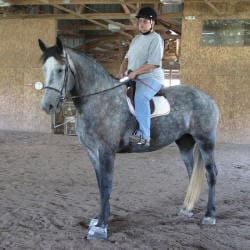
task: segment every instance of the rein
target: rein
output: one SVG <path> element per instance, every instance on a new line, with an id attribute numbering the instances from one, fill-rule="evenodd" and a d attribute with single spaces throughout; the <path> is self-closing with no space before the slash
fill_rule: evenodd
<path id="1" fill-rule="evenodd" d="M 72 99 L 83 97 L 83 98 L 86 97 L 92 96 L 94 95 L 101 94 L 105 92 L 107 92 L 111 90 L 126 84 L 127 83 L 121 83 L 117 85 L 108 89 L 107 89 L 93 93 L 92 93 L 85 95 L 71 96 Z"/>
<path id="2" fill-rule="evenodd" d="M 70 70 L 75 80 L 75 82 L 77 81 L 75 73 L 70 66 L 68 59 L 68 55 L 66 53 L 65 60 L 65 66 L 66 64 L 64 79 L 63 85 L 61 90 L 58 89 L 53 87 L 47 86 L 46 85 L 45 89 L 49 89 L 55 91 L 60 94 L 60 96 L 58 104 L 59 106 L 59 103 L 64 101 L 66 98 L 67 83 L 68 79 L 68 74 L 69 70 Z M 99 91 L 92 93 L 84 95 L 79 95 L 71 96 L 71 99 L 82 98 L 84 98 L 100 94 L 104 93 L 119 87 L 128 83 L 125 82 L 123 82 L 119 84 L 110 88 Z M 153 88 L 142 80 L 140 79 L 136 79 L 151 89 L 155 91 Z M 64 91 L 64 95 L 63 93 Z"/>
<path id="3" fill-rule="evenodd" d="M 65 73 L 64 78 L 64 82 L 61 90 L 58 89 L 53 87 L 47 86 L 44 88 L 47 89 L 53 90 L 60 94 L 60 97 L 59 102 L 63 102 L 64 101 L 66 97 L 66 93 L 68 77 L 68 71 L 70 70 L 75 80 L 75 82 L 77 81 L 76 78 L 77 78 L 75 74 L 75 73 L 70 66 L 68 59 L 68 56 L 67 53 L 65 57 L 66 63 Z M 127 83 L 121 83 L 113 87 L 100 91 L 99 91 L 92 93 L 84 95 L 81 95 L 71 96 L 72 99 L 80 98 L 80 97 L 82 98 L 91 96 L 104 93 L 109 91 L 126 84 Z M 64 96 L 63 94 L 64 91 Z M 58 104 L 59 106 L 59 103 Z"/>

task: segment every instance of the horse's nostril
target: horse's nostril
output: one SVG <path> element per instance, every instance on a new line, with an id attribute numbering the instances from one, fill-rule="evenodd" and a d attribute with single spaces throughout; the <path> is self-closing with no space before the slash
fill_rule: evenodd
<path id="1" fill-rule="evenodd" d="M 53 105 L 50 104 L 49 106 L 49 110 L 52 110 L 53 109 Z"/>

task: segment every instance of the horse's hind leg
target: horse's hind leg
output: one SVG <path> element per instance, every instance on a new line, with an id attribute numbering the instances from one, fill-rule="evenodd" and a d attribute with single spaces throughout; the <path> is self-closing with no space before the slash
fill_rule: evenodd
<path id="1" fill-rule="evenodd" d="M 206 176 L 209 189 L 208 196 L 207 210 L 204 218 L 202 222 L 204 224 L 216 224 L 215 213 L 216 208 L 215 205 L 215 193 L 216 177 L 218 172 L 217 169 L 215 162 L 214 155 L 214 140 L 212 139 L 210 140 L 205 140 L 201 142 L 201 141 L 198 142 L 199 148 L 202 156 L 203 162 L 204 160 L 206 171 Z"/>
<path id="2" fill-rule="evenodd" d="M 186 167 L 189 178 L 190 181 L 193 172 L 194 162 L 194 158 L 193 153 L 195 142 L 193 138 L 190 134 L 186 134 L 182 136 L 182 137 L 175 141 L 180 151 L 181 157 Z M 180 210 L 179 214 L 182 215 L 184 215 L 190 217 L 194 216 L 193 215 L 192 208 L 186 208 L 185 206 Z"/>
<path id="3" fill-rule="evenodd" d="M 184 162 L 185 166 L 186 166 L 189 178 L 190 179 L 192 174 L 193 168 L 194 159 L 193 158 L 193 150 L 195 143 L 194 139 L 193 138 L 190 134 L 186 134 L 182 136 L 182 137 L 175 141 L 180 151 L 181 157 Z"/>

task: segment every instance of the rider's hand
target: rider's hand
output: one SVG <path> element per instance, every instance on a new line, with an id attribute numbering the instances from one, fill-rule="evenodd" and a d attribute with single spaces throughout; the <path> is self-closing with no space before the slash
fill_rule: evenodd
<path id="1" fill-rule="evenodd" d="M 136 77 L 136 73 L 133 71 L 129 73 L 128 76 L 131 80 L 134 80 Z"/>

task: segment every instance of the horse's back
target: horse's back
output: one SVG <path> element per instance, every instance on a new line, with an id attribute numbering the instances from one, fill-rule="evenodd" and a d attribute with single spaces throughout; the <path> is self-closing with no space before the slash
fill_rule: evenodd
<path id="1" fill-rule="evenodd" d="M 173 104 L 183 106 L 183 103 L 187 103 L 186 104 L 188 108 L 193 107 L 193 108 L 199 106 L 199 107 L 205 105 L 205 106 L 209 105 L 216 106 L 215 102 L 209 95 L 202 91 L 198 89 L 191 86 L 185 85 L 181 84 L 183 85 L 179 85 L 168 87 L 169 88 L 164 88 L 161 90 L 161 94 L 163 95 L 169 100 L 170 104 Z"/>
<path id="2" fill-rule="evenodd" d="M 166 97 L 170 104 L 170 113 L 167 115 L 162 117 L 156 118 L 152 120 L 152 136 L 158 143 L 163 144 L 168 144 L 178 139 L 185 134 L 189 134 L 193 136 L 197 136 L 211 138 L 215 136 L 219 115 L 218 107 L 213 99 L 208 95 L 202 91 L 195 88 L 191 86 L 183 85 L 178 85 L 167 88 L 162 89 L 160 94 Z"/>
<path id="3" fill-rule="evenodd" d="M 216 103 L 215 102 L 209 95 L 202 91 L 198 89 L 191 86 L 183 85 L 176 85 L 178 86 L 173 86 L 162 90 L 162 93 L 168 100 L 172 109 L 177 112 L 178 111 L 185 112 L 191 112 L 194 114 L 192 115 L 206 116 L 209 114 L 213 116 L 213 117 L 217 119 L 219 114 L 219 111 Z"/>

